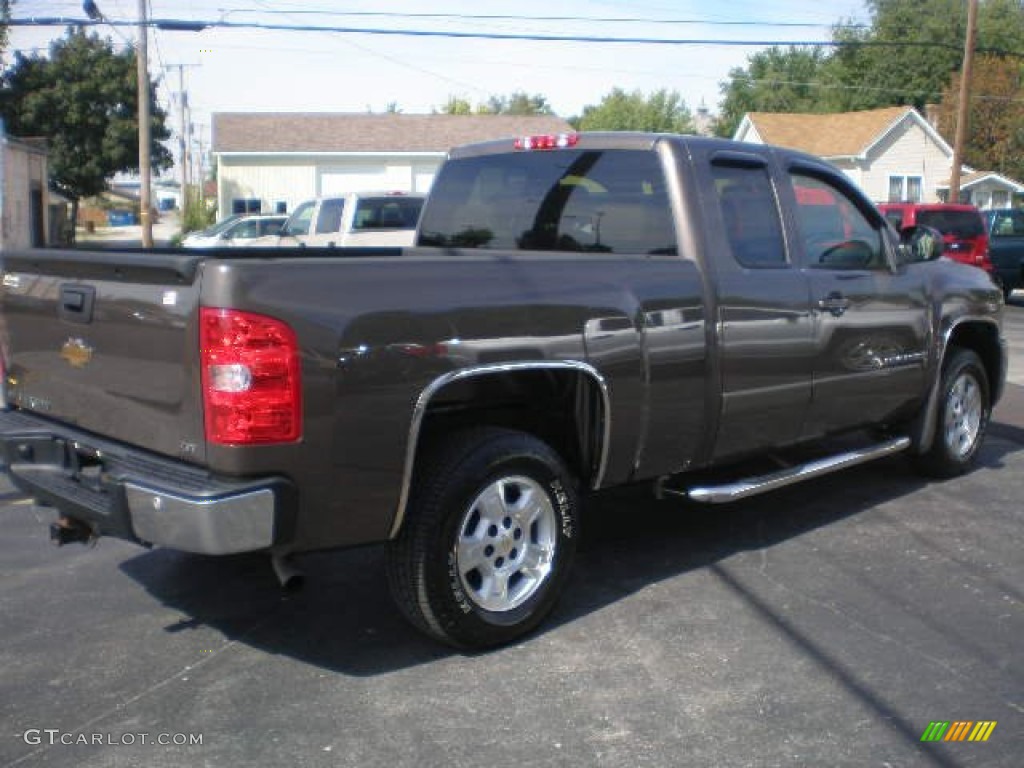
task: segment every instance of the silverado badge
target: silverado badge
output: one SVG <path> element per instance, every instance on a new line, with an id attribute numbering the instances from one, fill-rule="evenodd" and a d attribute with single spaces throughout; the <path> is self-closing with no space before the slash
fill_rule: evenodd
<path id="1" fill-rule="evenodd" d="M 72 367 L 81 368 L 88 364 L 91 360 L 93 355 L 93 348 L 80 338 L 69 338 L 63 345 L 61 349 L 60 356 L 68 362 Z"/>

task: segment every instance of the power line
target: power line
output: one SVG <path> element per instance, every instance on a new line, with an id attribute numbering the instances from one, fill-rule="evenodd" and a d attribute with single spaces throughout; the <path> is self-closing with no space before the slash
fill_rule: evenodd
<path id="1" fill-rule="evenodd" d="M 959 51 L 961 47 L 952 43 L 907 41 L 883 41 L 861 40 L 854 41 L 814 40 L 739 40 L 716 38 L 695 39 L 582 35 L 545 35 L 526 33 L 502 33 L 467 31 L 400 29 L 319 25 L 301 25 L 254 22 L 236 22 L 220 20 L 202 21 L 163 18 L 147 20 L 147 26 L 169 31 L 199 31 L 210 28 L 235 29 L 253 29 L 273 31 L 310 32 L 457 39 L 476 39 L 504 41 L 561 42 L 624 44 L 753 47 L 828 47 L 943 48 Z M 64 17 L 34 17 L 10 19 L 9 26 L 62 26 L 73 25 L 92 26 L 100 22 Z M 1015 55 L 1024 55 L 1018 52 L 987 48 L 988 52 Z M 112 25 L 131 26 L 137 23 L 108 21 Z"/>
<path id="2" fill-rule="evenodd" d="M 363 46 L 350 40 L 345 42 L 350 46 L 365 53 L 389 62 L 394 65 L 436 78 L 462 88 L 468 88 L 484 94 L 484 90 L 473 85 L 433 71 L 404 60 L 383 53 L 367 46 Z M 288 11 L 274 10 L 268 7 L 268 3 L 263 0 L 254 0 L 267 13 L 289 14 L 294 13 L 305 13 L 305 11 Z"/>
<path id="3" fill-rule="evenodd" d="M 460 21 L 508 21 L 622 23 L 717 26 L 747 26 L 793 28 L 832 28 L 832 23 L 759 21 L 751 20 L 719 20 L 622 17 L 561 16 L 537 16 L 506 14 L 407 13 L 371 11 L 328 11 L 303 9 L 289 10 L 263 8 L 259 10 L 241 9 L 217 9 L 224 16 L 231 13 L 275 14 L 291 16 L 308 15 L 335 17 L 374 17 L 420 19 L 444 19 Z M 869 25 L 857 23 L 844 27 L 865 28 Z"/>
<path id="4" fill-rule="evenodd" d="M 941 99 L 942 94 L 932 91 L 916 90 L 908 91 L 897 85 L 885 87 L 881 86 L 865 86 L 807 81 L 800 81 L 782 80 L 774 78 L 766 78 L 736 77 L 732 82 L 766 86 L 787 86 L 840 91 L 854 91 L 909 94 L 928 99 Z M 970 101 L 974 101 L 998 103 L 1019 103 L 1024 104 L 1024 98 L 1016 98 L 972 93 Z"/>

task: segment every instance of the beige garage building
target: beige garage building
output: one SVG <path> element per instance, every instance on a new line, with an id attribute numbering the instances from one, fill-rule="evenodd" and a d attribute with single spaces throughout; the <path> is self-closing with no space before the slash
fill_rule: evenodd
<path id="1" fill-rule="evenodd" d="M 219 216 L 242 210 L 291 211 L 299 202 L 314 197 L 364 189 L 428 192 L 436 172 L 451 146 L 506 137 L 573 131 L 569 123 L 555 116 L 461 115 L 352 114 L 348 113 L 214 113 L 212 150 L 217 171 Z"/>

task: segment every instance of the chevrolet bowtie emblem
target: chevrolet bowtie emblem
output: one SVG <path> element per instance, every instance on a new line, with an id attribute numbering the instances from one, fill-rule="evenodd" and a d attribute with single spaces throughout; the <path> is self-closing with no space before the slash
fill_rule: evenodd
<path id="1" fill-rule="evenodd" d="M 81 368 L 88 364 L 91 360 L 93 355 L 93 348 L 80 338 L 69 338 L 63 345 L 61 349 L 60 356 L 68 362 L 72 367 Z"/>

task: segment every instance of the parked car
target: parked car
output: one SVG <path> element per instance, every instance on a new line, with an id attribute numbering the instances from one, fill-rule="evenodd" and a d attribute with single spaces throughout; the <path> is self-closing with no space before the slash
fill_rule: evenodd
<path id="1" fill-rule="evenodd" d="M 188 234 L 182 242 L 182 246 L 188 248 L 233 247 L 250 245 L 254 239 L 276 235 L 287 220 L 287 215 L 260 215 L 250 216 L 238 214 L 226 218 L 209 229 Z"/>
<path id="2" fill-rule="evenodd" d="M 300 246 L 341 247 L 370 246 L 407 246 L 413 244 L 418 221 L 426 196 L 419 193 L 397 192 L 354 192 L 343 195 L 318 198 L 301 203 L 292 213 L 276 238 L 264 238 L 254 245 L 287 247 Z"/>
<path id="3" fill-rule="evenodd" d="M 906 227 L 925 226 L 933 228 L 942 233 L 945 246 L 944 255 L 954 260 L 981 268 L 994 275 L 994 268 L 990 258 L 988 229 L 979 209 L 969 204 L 896 202 L 880 204 L 879 208 L 887 220 L 899 231 Z"/>
<path id="4" fill-rule="evenodd" d="M 984 212 L 989 238 L 990 257 L 1004 293 L 1007 300 L 1015 289 L 1024 287 L 1024 210 L 1016 209 L 992 209 Z"/>

